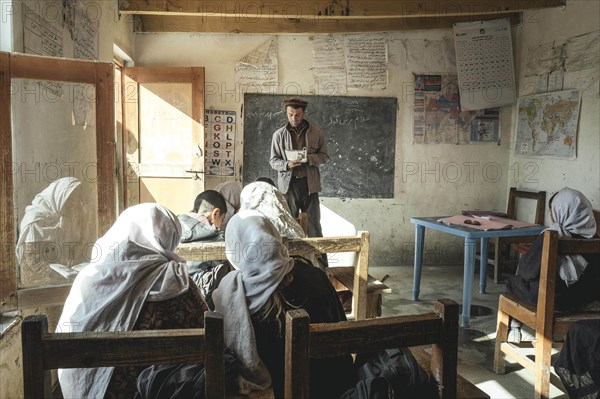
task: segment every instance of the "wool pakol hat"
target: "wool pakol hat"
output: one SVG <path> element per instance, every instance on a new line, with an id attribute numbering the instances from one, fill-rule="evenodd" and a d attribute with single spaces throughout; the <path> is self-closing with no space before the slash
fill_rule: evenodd
<path id="1" fill-rule="evenodd" d="M 291 106 L 295 108 L 299 107 L 306 108 L 306 107 L 308 103 L 300 98 L 295 97 L 297 98 L 293 98 L 287 99 L 283 101 L 283 105 L 284 107 Z"/>

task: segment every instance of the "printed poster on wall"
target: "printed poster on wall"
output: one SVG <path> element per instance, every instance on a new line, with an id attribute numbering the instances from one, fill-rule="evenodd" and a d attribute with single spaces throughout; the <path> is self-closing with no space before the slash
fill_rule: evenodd
<path id="1" fill-rule="evenodd" d="M 212 110 L 206 110 L 205 115 L 205 148 L 206 152 L 205 161 L 205 172 L 207 176 L 234 176 L 235 143 L 236 115 L 236 111 Z"/>
<path id="2" fill-rule="evenodd" d="M 462 110 L 476 110 L 496 107 L 514 103 L 516 98 L 516 83 L 514 75 L 513 51 L 511 37 L 510 21 L 506 18 L 496 20 L 468 22 L 454 24 L 454 39 Z"/>
<path id="3" fill-rule="evenodd" d="M 413 135 L 414 143 L 437 143 L 470 144 L 480 142 L 499 142 L 500 138 L 499 116 L 500 112 L 499 108 L 491 108 L 473 111 L 466 111 L 462 109 L 458 86 L 458 79 L 456 75 L 426 75 L 414 74 L 415 86 L 413 116 Z"/>

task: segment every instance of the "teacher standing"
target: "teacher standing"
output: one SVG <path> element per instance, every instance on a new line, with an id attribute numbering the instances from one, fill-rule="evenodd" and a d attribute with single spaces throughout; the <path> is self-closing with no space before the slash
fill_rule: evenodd
<path id="1" fill-rule="evenodd" d="M 288 120 L 286 125 L 274 132 L 272 139 L 270 161 L 271 167 L 278 172 L 278 188 L 285 196 L 292 215 L 297 218 L 300 211 L 307 213 L 308 219 L 308 227 L 307 236 L 312 237 L 323 237 L 320 221 L 320 206 L 318 193 L 321 189 L 319 166 L 328 162 L 329 158 L 325 137 L 318 127 L 309 123 L 304 117 L 306 110 L 307 102 L 299 98 L 290 98 L 283 102 Z M 306 159 L 301 161 L 288 159 L 285 150 L 303 150 L 306 149 Z"/>

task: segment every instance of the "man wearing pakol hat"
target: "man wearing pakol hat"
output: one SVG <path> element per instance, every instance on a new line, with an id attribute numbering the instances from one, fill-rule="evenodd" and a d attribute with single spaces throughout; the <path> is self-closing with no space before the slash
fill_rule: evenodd
<path id="1" fill-rule="evenodd" d="M 297 218 L 300 210 L 308 214 L 308 237 L 322 237 L 322 231 L 320 221 L 320 206 L 318 193 L 321 189 L 319 165 L 327 163 L 329 159 L 325 137 L 319 128 L 304 119 L 307 102 L 299 98 L 291 98 L 282 102 L 289 122 L 281 128 L 274 132 L 272 139 L 270 161 L 271 167 L 278 172 L 278 188 L 285 196 L 293 216 Z M 289 150 L 300 150 L 299 155 Z"/>

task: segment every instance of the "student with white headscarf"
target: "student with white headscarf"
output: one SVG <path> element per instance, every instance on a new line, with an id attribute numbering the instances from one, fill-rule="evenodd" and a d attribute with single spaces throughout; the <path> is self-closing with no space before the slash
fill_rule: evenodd
<path id="1" fill-rule="evenodd" d="M 305 238 L 306 235 L 299 223 L 291 214 L 286 200 L 284 196 L 275 186 L 263 181 L 258 181 L 249 184 L 243 188 L 240 198 L 241 202 L 240 209 L 258 211 L 270 221 L 282 236 L 289 238 Z M 315 266 L 324 268 L 327 267 L 327 255 L 323 254 L 319 256 L 312 254 L 299 254 L 304 257 Z"/>
<path id="2" fill-rule="evenodd" d="M 270 221 L 282 236 L 290 238 L 305 238 L 306 235 L 297 221 L 291 214 L 286 200 L 284 196 L 276 187 L 265 182 L 254 182 L 247 185 L 242 191 L 240 197 L 240 209 L 249 209 L 258 211 Z"/>
<path id="3" fill-rule="evenodd" d="M 240 359 L 240 372 L 237 389 L 243 394 L 272 386 L 276 397 L 283 397 L 284 367 L 284 341 L 283 326 L 285 322 L 285 311 L 302 306 L 309 314 L 312 322 L 333 322 L 347 320 L 334 288 L 323 271 L 299 260 L 290 258 L 279 233 L 270 220 L 256 210 L 241 210 L 230 220 L 225 236 L 227 258 L 235 269 L 226 275 L 212 294 L 215 310 L 223 314 L 225 326 L 225 344 Z M 350 356 L 331 359 L 322 359 L 311 364 L 311 397 L 336 397 L 353 384 L 352 360 Z"/>
<path id="4" fill-rule="evenodd" d="M 556 282 L 555 301 L 555 309 L 560 310 L 578 309 L 588 303 L 600 299 L 600 278 L 597 267 L 589 267 L 591 263 L 599 263 L 598 256 L 576 255 L 560 256 L 560 261 Z M 593 238 L 596 232 L 596 224 L 591 203 L 580 191 L 565 187 L 558 192 L 550 199 L 549 204 L 553 223 L 548 229 L 557 231 L 559 237 L 588 238 Z M 543 242 L 543 233 L 535 239 L 528 251 L 520 258 L 516 275 L 510 277 L 507 283 L 507 292 L 531 304 L 537 304 Z"/>
<path id="5" fill-rule="evenodd" d="M 64 283 L 64 278 L 50 268 L 49 263 L 69 263 L 74 262 L 78 263 L 84 259 L 74 259 L 68 255 L 74 256 L 75 251 L 61 250 L 64 244 L 74 245 L 73 241 L 81 226 L 77 229 L 73 229 L 73 223 L 66 222 L 70 215 L 66 215 L 65 206 L 74 195 L 82 183 L 76 177 L 65 177 L 54 181 L 34 197 L 31 204 L 26 207 L 19 228 L 19 235 L 16 247 L 16 260 L 20 267 L 20 287 L 57 283 Z M 54 255 L 42 256 L 42 250 L 56 250 Z M 77 211 L 81 208 L 78 203 L 68 209 Z"/>
<path id="6" fill-rule="evenodd" d="M 181 227 L 175 215 L 165 207 L 154 203 L 147 203 L 129 207 L 118 218 L 108 232 L 95 243 L 90 264 L 84 267 L 77 275 L 63 309 L 56 332 L 106 331 L 123 331 L 152 329 L 201 328 L 203 324 L 203 315 L 208 308 L 196 286 L 192 284 L 186 271 L 185 261 L 174 252 L 180 241 Z M 130 368 L 60 369 L 59 376 L 62 391 L 65 398 L 134 397 L 138 375 L 145 366 Z"/>

